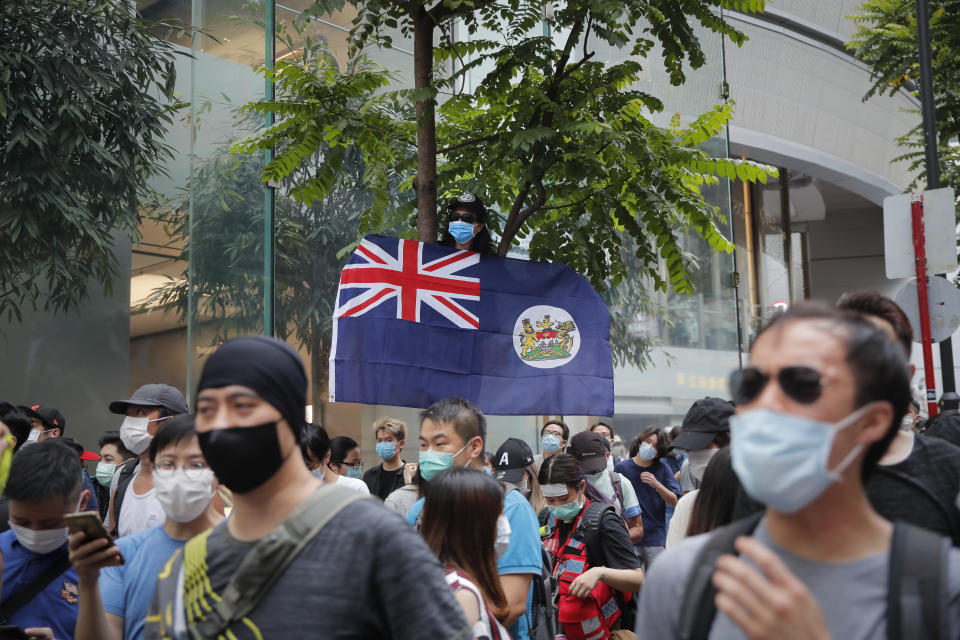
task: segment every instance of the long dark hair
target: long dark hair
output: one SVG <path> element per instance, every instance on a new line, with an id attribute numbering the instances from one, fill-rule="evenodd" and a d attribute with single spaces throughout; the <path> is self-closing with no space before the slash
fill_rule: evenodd
<path id="1" fill-rule="evenodd" d="M 562 484 L 570 488 L 579 489 L 581 484 L 586 478 L 578 462 L 571 454 L 561 453 L 545 459 L 541 466 L 538 479 L 541 486 L 547 484 Z M 592 502 L 599 502 L 613 506 L 612 500 L 596 489 L 592 483 L 586 481 L 584 493 Z"/>
<path id="2" fill-rule="evenodd" d="M 329 465 L 334 466 L 342 464 L 349 453 L 351 451 L 359 446 L 357 442 L 350 437 L 342 436 L 337 436 L 330 440 L 329 449 L 331 453 Z"/>
<path id="3" fill-rule="evenodd" d="M 506 598 L 500 582 L 495 551 L 498 518 L 503 509 L 504 489 L 501 484 L 483 472 L 462 467 L 441 471 L 424 486 L 425 499 L 421 532 L 427 544 L 444 566 L 456 568 L 475 583 L 483 595 L 486 604 L 495 617 L 501 617 L 506 611 Z"/>
<path id="4" fill-rule="evenodd" d="M 709 532 L 732 521 L 735 503 L 740 487 L 740 482 L 732 467 L 730 451 L 729 447 L 724 447 L 714 454 L 704 471 L 699 490 L 697 494 L 687 530 L 687 537 Z"/>
<path id="5" fill-rule="evenodd" d="M 662 429 L 657 427 L 649 427 L 636 436 L 631 444 L 629 452 L 631 457 L 637 457 L 641 444 L 649 437 L 653 435 L 657 435 L 656 456 L 654 460 L 660 459 L 667 455 L 670 445 L 670 439 L 666 432 Z"/>

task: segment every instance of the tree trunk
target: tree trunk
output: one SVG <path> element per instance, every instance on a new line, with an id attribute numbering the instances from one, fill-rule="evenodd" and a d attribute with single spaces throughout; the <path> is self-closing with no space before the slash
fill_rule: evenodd
<path id="1" fill-rule="evenodd" d="M 433 243 L 437 241 L 437 151 L 435 109 L 435 101 L 427 99 L 417 100 L 416 109 L 418 120 L 417 136 L 418 152 L 417 174 L 415 184 L 417 193 L 418 223 L 418 239 L 423 242 Z M 413 15 L 414 25 L 414 77 L 416 89 L 429 89 L 432 84 L 434 19 L 428 12 L 421 8 Z"/>
<path id="2" fill-rule="evenodd" d="M 329 343 L 321 338 L 315 337 L 310 354 L 311 364 L 311 402 L 313 406 L 313 422 L 326 428 L 326 416 L 329 399 L 328 383 L 329 379 L 329 362 L 330 350 Z M 311 323 L 316 331 L 316 323 Z"/>

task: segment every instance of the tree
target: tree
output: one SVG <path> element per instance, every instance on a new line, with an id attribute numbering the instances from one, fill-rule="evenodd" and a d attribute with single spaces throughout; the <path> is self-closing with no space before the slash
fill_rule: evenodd
<path id="1" fill-rule="evenodd" d="M 163 140 L 177 103 L 174 97 L 174 48 L 145 27 L 126 0 L 35 0 L 0 3 L 0 176 L 0 302 L 0 313 L 21 320 L 23 308 L 65 311 L 76 308 L 86 297 L 88 284 L 95 280 L 109 294 L 118 271 L 113 244 L 125 235 L 136 238 L 140 208 L 150 197 L 149 180 L 160 172 L 169 150 Z"/>
<path id="2" fill-rule="evenodd" d="M 265 71 L 287 96 L 247 105 L 255 113 L 274 112 L 278 123 L 234 146 L 237 151 L 277 150 L 274 160 L 265 167 L 264 180 L 285 180 L 322 145 L 335 149 L 359 148 L 366 166 L 365 185 L 373 203 L 360 222 L 364 231 L 415 221 L 416 237 L 434 243 L 438 233 L 437 196 L 470 190 L 503 214 L 489 221 L 492 230 L 500 234 L 499 255 L 526 241 L 532 259 L 568 263 L 602 290 L 629 277 L 644 276 L 657 287 L 691 293 L 691 260 L 681 251 L 676 234 L 694 230 L 716 251 L 732 249 L 716 226 L 716 211 L 703 200 L 699 188 L 722 177 L 754 181 L 776 173 L 770 166 L 710 157 L 698 146 L 721 131 L 733 113 L 730 104 L 719 105 L 687 126 L 657 127 L 647 116 L 663 107 L 656 98 L 636 89 L 642 59 L 659 46 L 674 84 L 685 80 L 685 66 L 700 67 L 706 61 L 692 22 L 741 44 L 746 38 L 713 13 L 719 6 L 747 11 L 763 9 L 762 0 L 570 1 L 557 8 L 546 0 L 443 0 L 436 2 L 373 0 L 353 3 L 358 12 L 350 38 L 352 54 L 371 46 L 391 47 L 390 29 L 413 36 L 415 88 L 390 91 L 390 73 L 367 68 L 355 76 L 321 70 L 316 78 L 294 57 L 279 62 L 275 71 Z M 309 203 L 328 194 L 340 164 L 337 151 L 296 184 L 294 195 Z M 388 177 L 400 175 L 417 196 L 392 207 L 380 197 Z M 628 54 L 614 64 L 597 61 L 589 44 L 599 40 Z M 416 118 L 392 118 L 386 104 L 400 100 L 414 103 Z M 342 0 L 319 0 L 300 20 L 343 8 Z M 641 274 L 628 272 L 622 234 L 630 237 Z M 473 93 L 460 90 L 467 74 L 484 72 Z M 503 42 L 478 37 L 484 30 L 502 37 Z M 542 34 L 544 17 L 558 38 Z M 454 22 L 470 39 L 452 37 Z M 345 96 L 364 105 L 358 109 L 345 106 Z M 669 269 L 665 280 L 657 265 L 663 259 Z"/>
<path id="3" fill-rule="evenodd" d="M 866 0 L 852 19 L 857 23 L 857 29 L 848 45 L 855 55 L 870 66 L 873 82 L 863 100 L 879 95 L 892 95 L 901 90 L 906 90 L 917 97 L 918 91 L 915 82 L 919 80 L 918 37 L 914 0 Z M 930 26 L 932 63 L 932 78 L 936 116 L 938 150 L 942 187 L 951 186 L 960 194 L 960 76 L 957 72 L 960 67 L 960 0 L 930 0 Z M 894 161 L 910 161 L 910 170 L 919 176 L 910 186 L 915 188 L 919 179 L 926 178 L 923 126 L 919 124 L 896 140 L 906 152 Z"/>

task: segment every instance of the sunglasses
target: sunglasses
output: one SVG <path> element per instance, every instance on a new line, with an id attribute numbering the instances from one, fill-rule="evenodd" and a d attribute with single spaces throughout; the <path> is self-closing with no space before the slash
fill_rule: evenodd
<path id="1" fill-rule="evenodd" d="M 755 367 L 748 367 L 733 372 L 730 377 L 730 388 L 733 399 L 737 405 L 745 405 L 755 400 L 767 385 L 771 378 L 775 377 L 779 386 L 788 397 L 797 402 L 804 404 L 810 404 L 816 401 L 822 393 L 823 385 L 821 374 L 815 369 L 805 366 L 793 366 L 780 369 L 775 376 L 766 373 Z"/>
<path id="2" fill-rule="evenodd" d="M 450 214 L 448 219 L 452 222 L 455 221 L 461 221 L 469 223 L 474 224 L 478 223 L 478 220 L 472 214 L 455 212 Z"/>

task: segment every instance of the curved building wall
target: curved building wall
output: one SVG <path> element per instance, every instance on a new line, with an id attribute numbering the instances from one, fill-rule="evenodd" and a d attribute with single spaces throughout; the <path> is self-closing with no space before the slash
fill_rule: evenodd
<path id="1" fill-rule="evenodd" d="M 736 102 L 736 115 L 731 130 L 731 152 L 797 170 L 831 182 L 880 205 L 884 196 L 901 191 L 911 180 L 906 163 L 893 161 L 901 152 L 894 140 L 919 123 L 916 102 L 905 93 L 862 100 L 870 85 L 869 68 L 838 47 L 852 35 L 854 24 L 847 16 L 854 11 L 855 2 L 823 2 L 799 1 L 784 3 L 776 13 L 760 18 L 731 13 L 727 19 L 751 38 L 743 47 L 726 48 L 727 77 L 731 96 Z"/>

